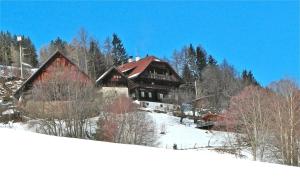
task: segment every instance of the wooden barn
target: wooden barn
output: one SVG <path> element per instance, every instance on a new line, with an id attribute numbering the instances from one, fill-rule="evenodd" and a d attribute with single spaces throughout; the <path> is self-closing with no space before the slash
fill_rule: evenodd
<path id="1" fill-rule="evenodd" d="M 79 67 L 65 56 L 59 51 L 57 51 L 52 55 L 51 55 L 49 59 L 45 61 L 35 73 L 30 76 L 14 94 L 14 97 L 19 100 L 20 99 L 28 99 L 30 98 L 32 93 L 31 90 L 35 85 L 43 84 L 52 83 L 54 78 L 56 78 L 56 81 L 63 83 L 65 81 L 70 81 L 79 82 L 83 84 L 93 84 L 88 75 L 79 69 Z M 59 90 L 59 85 L 58 88 Z"/>
<path id="2" fill-rule="evenodd" d="M 137 99 L 143 101 L 154 101 L 159 102 L 163 100 L 168 94 L 172 89 L 176 89 L 183 83 L 180 77 L 170 65 L 166 62 L 160 60 L 154 56 L 148 56 L 142 59 L 132 60 L 128 63 L 121 65 L 117 67 L 112 67 L 106 72 L 96 81 L 96 85 L 104 89 L 113 88 L 117 93 L 119 89 L 124 93 L 127 89 L 127 94 L 134 99 Z"/>

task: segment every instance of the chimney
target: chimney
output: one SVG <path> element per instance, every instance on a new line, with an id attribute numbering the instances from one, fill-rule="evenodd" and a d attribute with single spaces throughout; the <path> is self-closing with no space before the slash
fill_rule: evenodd
<path id="1" fill-rule="evenodd" d="M 141 58 L 142 57 L 136 56 L 135 59 L 137 61 L 139 61 Z"/>

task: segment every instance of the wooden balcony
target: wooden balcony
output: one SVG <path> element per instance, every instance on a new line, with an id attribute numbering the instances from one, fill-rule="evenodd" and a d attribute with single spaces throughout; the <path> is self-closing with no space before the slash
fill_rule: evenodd
<path id="1" fill-rule="evenodd" d="M 160 74 L 149 73 L 149 76 L 148 77 L 152 79 L 165 80 L 172 81 L 172 79 L 170 75 L 166 75 Z"/>

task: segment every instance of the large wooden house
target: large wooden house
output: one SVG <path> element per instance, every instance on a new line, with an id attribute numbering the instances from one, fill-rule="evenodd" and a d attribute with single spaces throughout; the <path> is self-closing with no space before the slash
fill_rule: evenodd
<path id="1" fill-rule="evenodd" d="M 154 56 L 147 56 L 145 58 L 127 63 L 117 67 L 113 67 L 106 71 L 96 82 L 96 86 L 103 88 L 105 93 L 108 90 L 115 90 L 116 93 L 124 93 L 134 99 L 149 101 L 163 101 L 164 98 L 167 97 L 169 92 L 173 89 L 177 89 L 181 83 L 182 85 L 182 80 L 172 67 L 166 62 L 160 60 Z"/>
<path id="2" fill-rule="evenodd" d="M 30 76 L 14 94 L 15 99 L 26 98 L 31 99 L 32 93 L 32 88 L 36 85 L 42 84 L 44 83 L 46 84 L 50 82 L 48 81 L 54 77 L 61 78 L 62 79 L 57 79 L 57 81 L 61 81 L 63 84 L 65 80 L 66 81 L 82 82 L 84 84 L 89 84 L 93 85 L 94 84 L 87 74 L 80 70 L 78 66 L 70 60 L 60 52 L 56 51 L 53 55 L 51 55 L 49 59 L 45 61 L 35 73 Z"/>

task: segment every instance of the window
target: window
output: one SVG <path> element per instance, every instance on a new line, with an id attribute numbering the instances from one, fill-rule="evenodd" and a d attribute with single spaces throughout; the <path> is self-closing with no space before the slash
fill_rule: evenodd
<path id="1" fill-rule="evenodd" d="M 159 95 L 159 99 L 163 99 L 163 94 L 161 93 L 157 94 Z"/>
<path id="2" fill-rule="evenodd" d="M 119 75 L 114 75 L 113 78 L 116 79 L 121 79 L 121 76 Z"/>
<path id="3" fill-rule="evenodd" d="M 149 92 L 148 93 L 149 98 L 152 98 L 152 94 L 153 93 Z"/>
<path id="4" fill-rule="evenodd" d="M 134 99 L 136 97 L 135 94 L 136 93 L 132 93 L 131 95 Z"/>
<path id="5" fill-rule="evenodd" d="M 145 92 L 143 91 L 141 91 L 141 97 L 144 98 L 145 96 Z"/>

